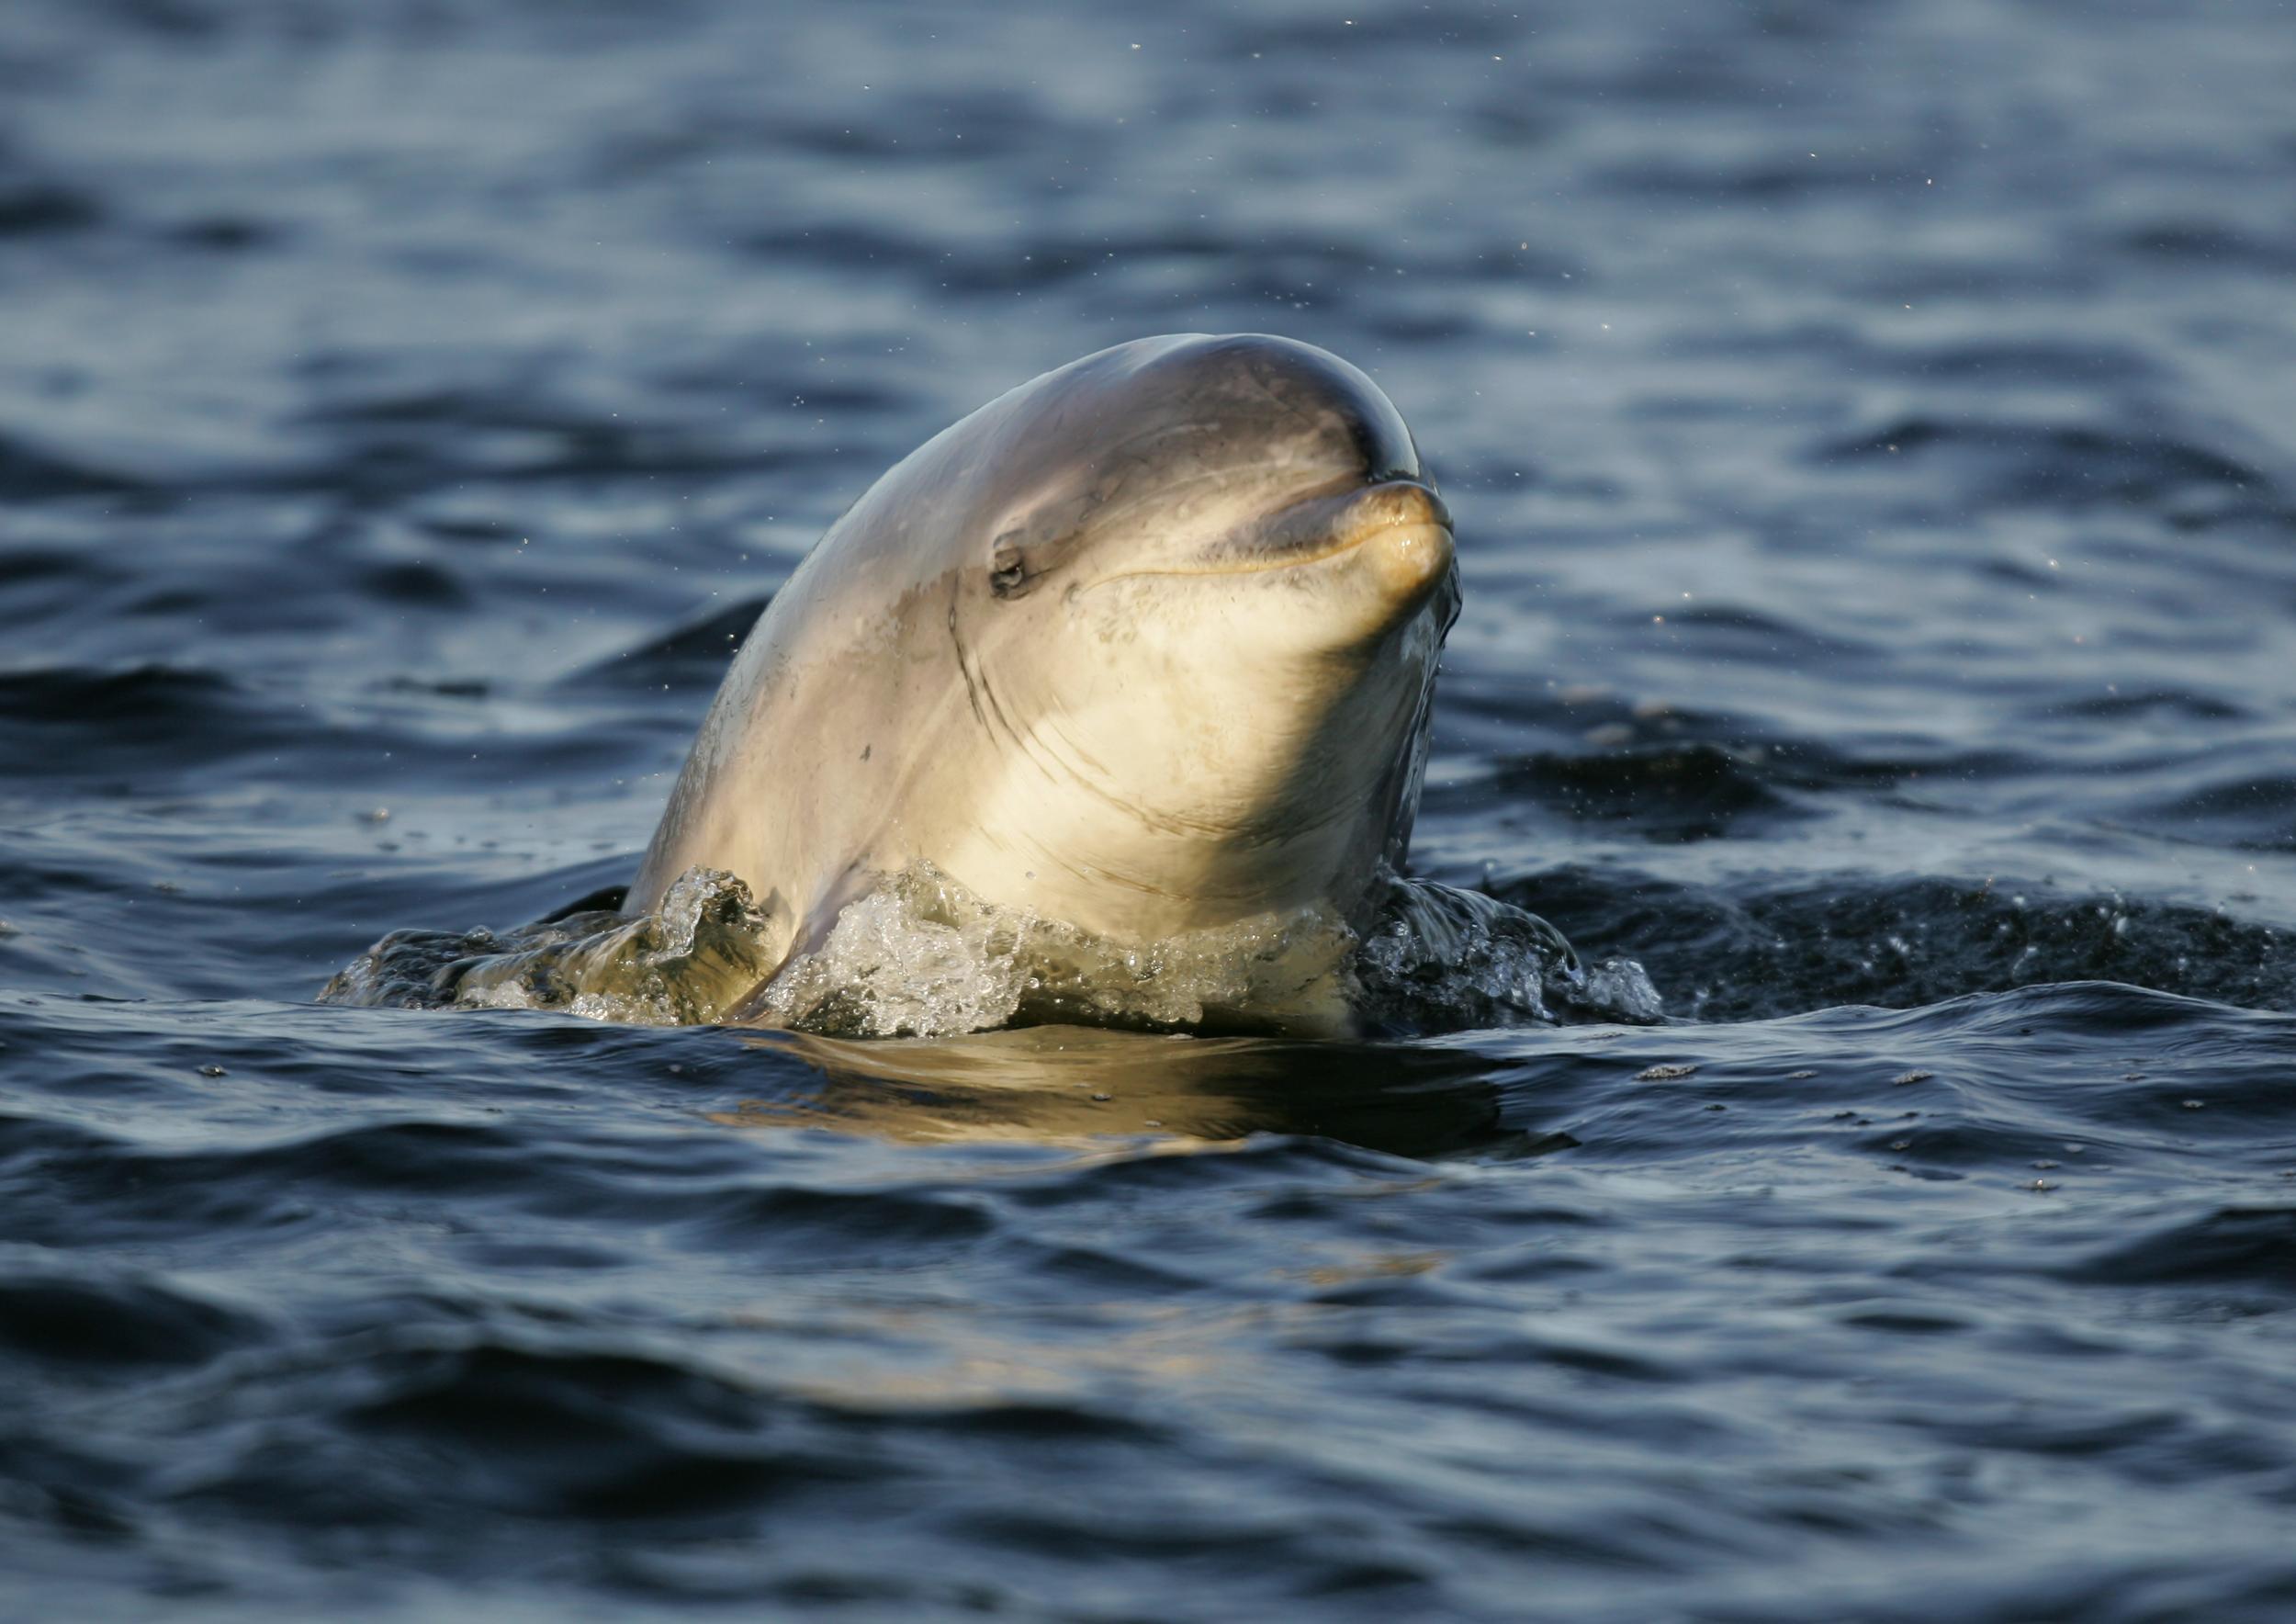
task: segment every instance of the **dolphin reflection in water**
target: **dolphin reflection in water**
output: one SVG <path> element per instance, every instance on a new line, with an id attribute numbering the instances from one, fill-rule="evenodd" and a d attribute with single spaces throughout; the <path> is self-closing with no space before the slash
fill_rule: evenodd
<path id="1" fill-rule="evenodd" d="M 744 1043 L 802 1062 L 813 1075 L 773 1098 L 751 1100 L 713 1117 L 732 1126 L 813 1126 L 927 1142 L 1031 1140 L 1081 1145 L 1111 1135 L 1155 1136 L 1178 1148 L 1241 1140 L 1256 1133 L 1311 1134 L 1404 1157 L 1469 1154 L 1484 1158 L 1539 1154 L 1575 1144 L 1568 1135 L 1509 1124 L 1492 1074 L 1503 1066 L 1465 1049 L 1232 1036 L 1175 1036 L 1093 1028 L 1040 1026 L 947 1039 L 849 1040 L 785 1032 L 742 1034 Z"/>

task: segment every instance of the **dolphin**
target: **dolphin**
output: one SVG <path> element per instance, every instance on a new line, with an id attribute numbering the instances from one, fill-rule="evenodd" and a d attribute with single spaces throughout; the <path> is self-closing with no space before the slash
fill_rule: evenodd
<path id="1" fill-rule="evenodd" d="M 745 881 L 764 919 L 763 963 L 784 963 L 819 944 L 848 904 L 921 861 L 983 899 L 1129 944 L 1305 908 L 1365 931 L 1390 874 L 1402 870 L 1421 789 L 1438 654 L 1460 603 L 1451 520 L 1400 412 L 1368 376 L 1322 349 L 1278 336 L 1181 334 L 1123 343 L 1035 378 L 944 430 L 885 473 L 827 532 L 763 611 L 716 693 L 623 908 L 626 915 L 652 911 L 688 870 L 722 870 Z"/>

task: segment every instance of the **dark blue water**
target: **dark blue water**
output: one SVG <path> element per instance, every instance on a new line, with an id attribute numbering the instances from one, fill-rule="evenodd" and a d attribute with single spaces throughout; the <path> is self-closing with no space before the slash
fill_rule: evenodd
<path id="1" fill-rule="evenodd" d="M 814 1616 L 892 1618 L 2267 1619 L 2296 1616 L 2296 15 L 2280 4 L 1113 8 L 10 0 L 0 30 L 0 1612 L 28 1618 Z M 518 924 L 626 877 L 740 628 L 828 518 L 926 434 L 1026 377 L 1116 340 L 1172 330 L 1286 332 L 1370 368 L 1409 419 L 1458 520 L 1468 598 L 1445 674 L 1417 862 L 1647 964 L 1675 1021 L 1351 1045 L 1045 1032 L 866 1045 L 554 1017 L 317 1007 L 325 978 L 389 929 Z"/>

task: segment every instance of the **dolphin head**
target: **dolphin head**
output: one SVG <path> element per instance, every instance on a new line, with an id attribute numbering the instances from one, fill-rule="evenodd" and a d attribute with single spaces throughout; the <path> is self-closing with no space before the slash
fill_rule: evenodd
<path id="1" fill-rule="evenodd" d="M 1279 337 L 1187 335 L 1137 341 L 1086 358 L 1008 394 L 937 441 L 945 524 L 961 533 L 943 580 L 947 631 L 988 779 L 974 787 L 974 820 L 938 862 L 975 890 L 1112 934 L 1152 935 L 1302 907 L 1323 907 L 1360 925 L 1380 863 L 1401 863 L 1418 796 L 1436 658 L 1458 601 L 1450 519 L 1400 414 L 1370 378 L 1325 351 Z"/>

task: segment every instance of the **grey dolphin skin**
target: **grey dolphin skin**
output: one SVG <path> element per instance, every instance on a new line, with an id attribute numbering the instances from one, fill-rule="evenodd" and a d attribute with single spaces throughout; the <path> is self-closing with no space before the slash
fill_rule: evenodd
<path id="1" fill-rule="evenodd" d="M 762 614 L 715 696 L 624 908 L 653 910 L 674 879 L 699 865 L 744 879 L 769 918 L 778 963 L 817 943 L 847 904 L 921 859 L 984 899 L 1131 943 L 1310 907 L 1362 930 L 1374 908 L 1382 864 L 1401 870 L 1419 795 L 1437 654 L 1459 603 L 1450 522 L 1400 413 L 1364 373 L 1312 345 L 1267 335 L 1172 335 L 1125 343 L 1034 378 L 942 432 L 884 475 L 828 530 Z"/>

